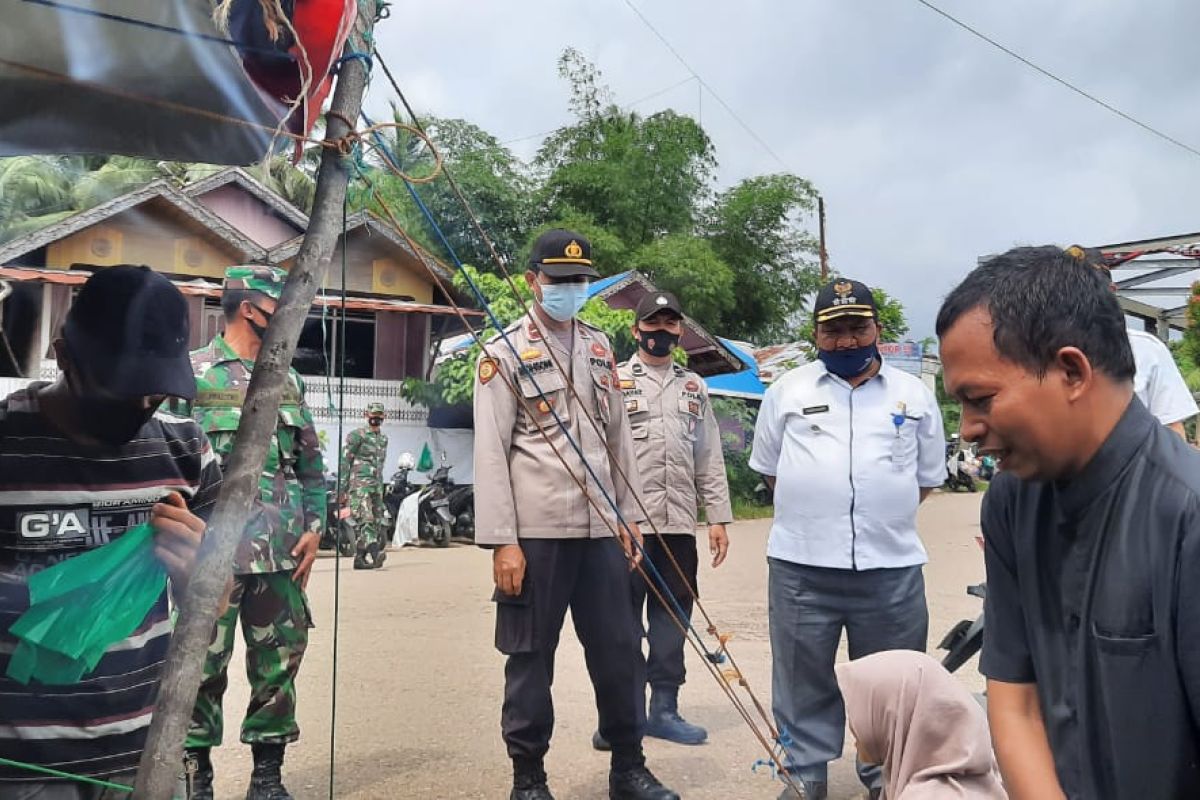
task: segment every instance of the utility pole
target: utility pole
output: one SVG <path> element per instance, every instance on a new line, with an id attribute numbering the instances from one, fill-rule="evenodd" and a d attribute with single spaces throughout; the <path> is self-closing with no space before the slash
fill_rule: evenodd
<path id="1" fill-rule="evenodd" d="M 819 236 L 819 245 L 820 275 L 823 282 L 828 280 L 829 271 L 828 258 L 828 254 L 826 244 L 826 222 L 825 205 L 823 196 L 818 196 Z"/>
<path id="2" fill-rule="evenodd" d="M 317 177 L 313 209 L 305 238 L 290 272 L 252 373 L 232 453 L 226 465 L 222 490 L 206 531 L 195 570 L 182 599 L 145 748 L 139 768 L 133 797 L 139 800 L 171 800 L 181 771 L 184 745 L 220 603 L 232 575 L 232 560 L 246 523 L 253 498 L 258 494 L 260 477 L 272 432 L 276 429 L 278 408 L 298 338 L 319 287 L 323 284 L 338 239 L 350 173 L 342 155 L 326 147 Z M 342 62 L 326 126 L 326 139 L 335 140 L 349 132 L 344 120 L 357 121 L 367 82 L 367 67 L 360 58 Z M 371 52 L 368 45 L 376 14 L 376 0 L 359 0 L 360 31 L 352 34 L 346 52 Z"/>

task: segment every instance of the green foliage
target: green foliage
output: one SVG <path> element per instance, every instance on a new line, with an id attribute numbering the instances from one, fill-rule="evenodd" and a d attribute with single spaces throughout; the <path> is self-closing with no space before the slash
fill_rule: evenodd
<path id="1" fill-rule="evenodd" d="M 468 121 L 427 116 L 420 120 L 495 248 L 511 271 L 517 263 L 517 254 L 528 235 L 532 213 L 533 185 L 527 168 L 492 135 Z M 497 270 L 494 256 L 446 179 L 442 178 L 415 188 L 440 226 L 459 260 L 490 271 Z M 416 211 L 403 181 L 390 170 L 382 150 L 372 150 L 370 157 L 372 179 L 394 212 L 405 211 L 401 221 L 411 235 L 449 263 L 452 259 L 443 244 L 428 232 L 428 224 Z M 431 175 L 435 164 L 432 153 L 422 139 L 403 129 L 395 129 L 382 134 L 404 172 L 417 178 Z M 367 207 L 375 205 L 369 196 L 357 192 L 356 200 Z M 401 111 L 393 107 L 395 122 L 408 121 Z"/>
<path id="2" fill-rule="evenodd" d="M 942 414 L 944 429 L 947 436 L 959 432 L 961 425 L 961 404 L 946 392 L 941 371 L 939 371 L 935 379 L 935 395 Z"/>
<path id="3" fill-rule="evenodd" d="M 558 217 L 570 210 L 585 212 L 629 247 L 636 248 L 666 234 L 694 232 L 717 166 L 712 143 L 697 122 L 668 109 L 646 117 L 621 111 L 611 100 L 611 93 L 600 82 L 600 73 L 575 50 L 567 49 L 559 60 L 559 74 L 571 87 L 570 109 L 576 114 L 576 123 L 558 130 L 545 141 L 534 163 L 545 177 L 541 192 L 548 217 Z"/>
<path id="4" fill-rule="evenodd" d="M 745 509 L 761 509 L 760 498 L 757 488 L 763 481 L 762 477 L 749 466 L 750 449 L 749 442 L 757 417 L 757 410 L 744 400 L 731 398 L 713 397 L 711 401 L 716 417 L 736 420 L 743 428 L 745 439 L 740 442 L 734 434 L 724 434 L 722 442 L 731 501 L 735 507 L 741 506 Z M 737 518 L 747 518 L 742 514 Z"/>
<path id="5" fill-rule="evenodd" d="M 480 345 L 474 344 L 443 362 L 439 367 L 433 382 L 414 379 L 407 379 L 402 386 L 402 396 L 410 402 L 428 407 L 471 402 L 473 395 L 475 367 L 481 350 Z M 465 294 L 471 293 L 466 281 L 468 274 L 483 295 L 502 326 L 506 327 L 525 314 L 524 308 L 533 304 L 532 292 L 522 277 L 515 278 L 511 286 L 504 278 L 469 267 L 455 276 L 454 285 Z M 612 309 L 600 299 L 594 299 L 585 304 L 579 315 L 580 319 L 604 331 L 611 341 L 616 359 L 627 359 L 635 347 L 631 332 L 633 317 L 632 311 Z M 490 322 L 479 333 L 479 338 L 486 342 L 499 333 Z"/>
<path id="6" fill-rule="evenodd" d="M 642 272 L 658 287 L 676 294 L 689 315 L 700 320 L 722 320 L 735 316 L 735 279 L 733 271 L 718 257 L 708 240 L 684 234 L 672 234 L 649 243 L 638 249 L 629 261 L 629 266 Z"/>
<path id="7" fill-rule="evenodd" d="M 746 179 L 718 196 L 707 216 L 706 232 L 714 251 L 730 268 L 735 276 L 733 313 L 720 320 L 723 334 L 745 340 L 769 340 L 787 337 L 792 319 L 803 307 L 807 298 L 819 288 L 819 274 L 813 258 L 818 249 L 816 240 L 800 226 L 799 219 L 815 207 L 816 191 L 809 182 L 796 176 L 776 174 Z"/>

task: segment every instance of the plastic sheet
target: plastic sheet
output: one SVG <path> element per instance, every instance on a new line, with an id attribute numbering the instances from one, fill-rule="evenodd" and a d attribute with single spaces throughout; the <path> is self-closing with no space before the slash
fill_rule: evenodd
<path id="1" fill-rule="evenodd" d="M 133 634 L 165 590 L 167 575 L 160 561 L 154 556 L 153 527 L 148 522 L 125 533 L 111 543 L 65 561 L 33 575 L 29 581 L 30 607 L 10 628 L 10 633 L 19 640 L 6 672 L 10 678 L 26 684 L 33 680 L 52 685 L 75 683 L 94 669 L 109 647 Z"/>

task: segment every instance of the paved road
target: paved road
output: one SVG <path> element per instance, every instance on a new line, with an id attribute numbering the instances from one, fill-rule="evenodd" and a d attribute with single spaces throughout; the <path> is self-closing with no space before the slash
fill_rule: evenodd
<path id="1" fill-rule="evenodd" d="M 489 554 L 470 546 L 445 550 L 411 549 L 392 553 L 383 571 L 356 572 L 342 559 L 339 577 L 332 557 L 319 560 L 310 585 L 310 601 L 317 624 L 299 682 L 302 739 L 288 750 L 284 781 L 299 800 L 329 797 L 336 586 L 340 586 L 337 665 L 335 797 L 365 800 L 379 798 L 507 798 L 510 770 L 498 732 L 503 659 L 493 648 Z M 690 719 L 710 729 L 710 743 L 691 749 L 647 739 L 650 767 L 687 800 L 769 800 L 782 786 L 750 767 L 764 752 L 694 653 L 689 653 L 690 682 L 683 689 L 683 707 Z M 707 609 L 721 628 L 734 632 L 731 647 L 754 691 L 770 707 L 770 657 L 767 631 L 765 546 L 768 521 L 734 525 L 730 560 L 717 571 L 702 566 L 701 587 Z M 932 559 L 926 574 L 933 646 L 955 621 L 979 613 L 979 601 L 964 594 L 966 585 L 983 579 L 982 557 L 977 545 L 979 496 L 934 494 L 921 508 L 920 527 Z M 555 693 L 558 723 L 547 765 L 553 791 L 560 800 L 603 800 L 606 796 L 607 756 L 590 750 L 590 736 L 595 723 L 594 703 L 580 648 L 568 625 L 560 645 Z M 234 659 L 227 705 L 233 734 L 215 756 L 218 798 L 243 798 L 251 765 L 249 748 L 235 740 L 247 695 L 240 650 Z M 862 796 L 853 774 L 853 744 L 847 740 L 847 757 L 833 765 L 831 798 L 845 800 Z M 972 663 L 960 674 L 975 691 L 983 684 Z"/>

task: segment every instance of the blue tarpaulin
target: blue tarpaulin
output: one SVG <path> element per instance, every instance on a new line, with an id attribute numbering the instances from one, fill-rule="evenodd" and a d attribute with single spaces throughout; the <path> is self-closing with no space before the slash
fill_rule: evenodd
<path id="1" fill-rule="evenodd" d="M 721 343 L 741 360 L 745 368 L 739 372 L 714 376 L 704 379 L 710 392 L 717 395 L 739 397 L 744 399 L 761 400 L 766 388 L 759 378 L 758 366 L 753 356 L 728 339 L 720 338 Z"/>

